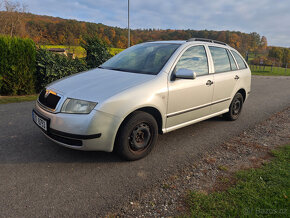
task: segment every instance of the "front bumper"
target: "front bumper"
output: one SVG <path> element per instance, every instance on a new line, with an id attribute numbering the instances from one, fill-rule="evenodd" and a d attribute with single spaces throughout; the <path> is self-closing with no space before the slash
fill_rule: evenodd
<path id="1" fill-rule="evenodd" d="M 107 113 L 95 110 L 94 110 L 89 114 L 76 114 L 54 113 L 49 112 L 45 110 L 36 103 L 36 106 L 34 110 L 39 116 L 49 120 L 49 124 L 47 131 L 42 130 L 45 135 L 51 140 L 63 146 L 79 150 L 94 150 L 111 152 L 113 149 L 116 134 L 121 123 L 122 119 Z"/>

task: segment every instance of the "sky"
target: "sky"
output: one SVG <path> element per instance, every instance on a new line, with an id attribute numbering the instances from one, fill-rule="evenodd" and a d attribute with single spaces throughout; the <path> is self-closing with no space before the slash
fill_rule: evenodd
<path id="1" fill-rule="evenodd" d="M 248 33 L 252 32 L 256 32 L 267 37 L 268 45 L 290 47 L 290 0 L 210 0 L 134 0 L 130 0 L 130 27 L 134 29 L 141 28 L 172 29 L 215 30 L 224 30 L 239 31 Z M 28 6 L 28 11 L 32 13 L 86 21 L 98 23 L 102 23 L 106 25 L 127 28 L 127 20 L 128 0 L 19 0 Z"/>

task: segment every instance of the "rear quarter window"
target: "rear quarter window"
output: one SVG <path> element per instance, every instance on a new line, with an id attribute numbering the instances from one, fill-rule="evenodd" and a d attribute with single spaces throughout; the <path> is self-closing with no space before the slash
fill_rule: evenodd
<path id="1" fill-rule="evenodd" d="M 235 58 L 239 67 L 239 69 L 246 69 L 247 67 L 247 66 L 242 57 L 236 52 L 232 50 L 231 51 Z"/>
<path id="2" fill-rule="evenodd" d="M 230 60 L 231 65 L 231 69 L 233 70 L 237 70 L 238 69 L 236 64 L 233 58 L 231 53 L 227 50 L 228 55 Z"/>

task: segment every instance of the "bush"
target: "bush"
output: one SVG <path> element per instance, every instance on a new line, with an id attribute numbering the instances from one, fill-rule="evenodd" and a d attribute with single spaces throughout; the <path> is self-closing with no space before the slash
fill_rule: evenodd
<path id="1" fill-rule="evenodd" d="M 34 87 L 35 79 L 34 75 L 35 71 L 35 57 L 36 51 L 34 42 L 30 39 L 24 39 L 17 37 L 0 36 L 0 95 L 14 95 L 31 94 L 35 92 Z"/>
<path id="2" fill-rule="evenodd" d="M 36 83 L 37 91 L 40 91 L 42 89 L 48 84 L 54 81 L 64 77 L 67 76 L 83 71 L 87 70 L 86 63 L 81 59 L 74 59 L 68 58 L 65 56 L 53 53 L 43 49 L 37 49 L 36 62 Z"/>
<path id="3" fill-rule="evenodd" d="M 113 56 L 110 53 L 108 45 L 104 42 L 100 40 L 97 36 L 93 36 L 95 37 L 89 37 L 85 38 L 85 41 L 81 42 L 81 46 L 85 49 L 87 54 L 86 57 L 87 66 L 89 69 L 98 67 L 99 66 L 105 62 L 107 60 Z"/>

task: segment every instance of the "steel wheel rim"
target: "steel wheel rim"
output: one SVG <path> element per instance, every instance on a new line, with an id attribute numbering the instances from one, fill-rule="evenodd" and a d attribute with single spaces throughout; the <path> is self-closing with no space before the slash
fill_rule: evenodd
<path id="1" fill-rule="evenodd" d="M 137 125 L 136 125 L 131 132 L 129 138 L 129 145 L 131 150 L 136 152 L 141 151 L 145 149 L 150 145 L 152 137 L 152 133 L 151 129 L 149 125 L 145 123 L 141 123 Z"/>
<path id="2" fill-rule="evenodd" d="M 233 102 L 232 111 L 233 115 L 238 115 L 240 113 L 242 104 L 240 99 L 238 98 Z"/>

